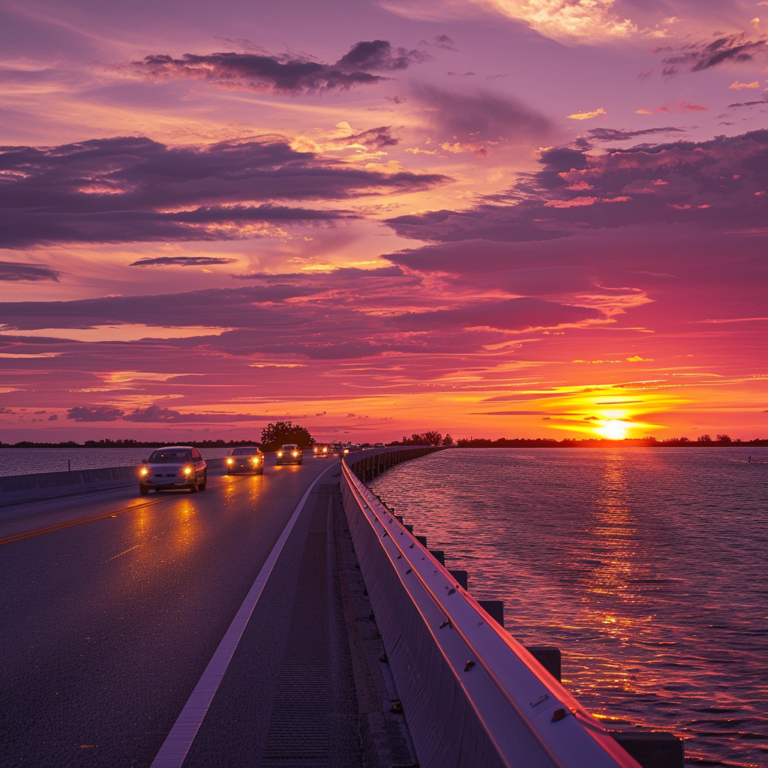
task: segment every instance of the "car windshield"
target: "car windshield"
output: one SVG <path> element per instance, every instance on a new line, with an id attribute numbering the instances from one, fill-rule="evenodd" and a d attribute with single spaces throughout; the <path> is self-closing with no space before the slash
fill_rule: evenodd
<path id="1" fill-rule="evenodd" d="M 245 456 L 254 455 L 258 454 L 259 450 L 254 447 L 244 447 L 233 449 L 231 455 L 234 456 Z"/>
<path id="2" fill-rule="evenodd" d="M 168 450 L 164 449 L 162 450 L 154 451 L 150 457 L 149 462 L 152 463 L 175 463 L 189 461 L 191 460 L 191 451 L 185 450 Z"/>
<path id="3" fill-rule="evenodd" d="M 298 448 L 297 444 L 285 444 L 283 447 L 284 450 L 294 450 Z"/>

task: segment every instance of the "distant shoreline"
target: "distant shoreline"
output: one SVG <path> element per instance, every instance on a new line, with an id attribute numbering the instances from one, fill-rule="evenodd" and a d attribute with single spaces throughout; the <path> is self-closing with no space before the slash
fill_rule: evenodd
<path id="1" fill-rule="evenodd" d="M 635 448 L 639 447 L 662 448 L 727 448 L 768 447 L 768 438 L 745 441 L 734 440 L 729 442 L 715 441 L 683 441 L 677 440 L 661 441 L 637 439 L 630 439 L 618 441 L 585 439 L 581 440 L 566 439 L 559 441 L 552 439 L 507 439 L 501 438 L 496 440 L 484 439 L 460 440 L 452 447 L 465 448 L 529 448 L 533 449 L 552 448 Z M 24 441 L 14 444 L 0 443 L 0 449 L 28 448 L 109 449 L 146 448 L 156 448 L 168 445 L 168 441 L 149 441 L 145 442 L 129 441 L 86 441 L 85 445 L 71 441 L 52 443 Z M 188 441 L 184 443 L 199 448 L 230 448 L 246 446 L 260 445 L 259 441 L 212 441 Z M 392 442 L 386 445 L 393 447 L 407 443 Z"/>

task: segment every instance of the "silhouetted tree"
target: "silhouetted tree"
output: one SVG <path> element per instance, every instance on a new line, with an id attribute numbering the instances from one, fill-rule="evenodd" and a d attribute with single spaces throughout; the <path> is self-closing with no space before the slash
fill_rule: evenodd
<path id="1" fill-rule="evenodd" d="M 279 421 L 277 422 L 268 424 L 262 431 L 262 449 L 266 451 L 273 451 L 287 443 L 296 443 L 302 448 L 308 448 L 315 442 L 308 430 L 300 425 L 294 424 L 290 421 Z"/>
<path id="2" fill-rule="evenodd" d="M 453 439 L 450 434 L 446 434 L 445 438 L 442 441 L 442 445 L 448 447 L 455 445 Z"/>

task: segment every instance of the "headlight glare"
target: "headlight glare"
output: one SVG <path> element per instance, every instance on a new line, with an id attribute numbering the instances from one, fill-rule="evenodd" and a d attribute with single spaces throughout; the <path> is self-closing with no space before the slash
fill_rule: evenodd
<path id="1" fill-rule="evenodd" d="M 184 469 L 184 473 L 188 475 L 192 473 L 192 471 L 193 471 L 191 467 L 185 467 Z"/>
<path id="2" fill-rule="evenodd" d="M 297 457 L 298 456 L 298 452 L 297 451 L 293 451 L 292 454 L 293 457 Z"/>
<path id="3" fill-rule="evenodd" d="M 140 474 L 143 476 L 146 476 L 149 472 L 149 470 L 145 467 L 144 467 L 140 470 Z"/>
<path id="4" fill-rule="evenodd" d="M 232 458 L 228 458 L 226 463 L 230 465 L 234 463 L 234 460 Z"/>

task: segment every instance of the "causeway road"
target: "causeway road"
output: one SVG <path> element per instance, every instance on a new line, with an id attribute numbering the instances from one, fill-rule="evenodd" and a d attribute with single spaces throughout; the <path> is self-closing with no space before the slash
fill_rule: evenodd
<path id="1" fill-rule="evenodd" d="M 137 487 L 13 507 L 0 521 L 0 765 L 126 767 L 131 766 L 246 766 L 255 765 L 356 766 L 360 764 L 358 710 L 335 570 L 333 510 L 340 469 L 337 459 L 308 459 L 303 466 L 274 466 L 272 456 L 263 476 L 209 475 L 208 490 L 195 494 L 183 491 L 139 497 Z M 199 699 L 199 684 L 247 598 L 303 497 L 305 502 L 290 531 L 253 608 L 233 646 L 207 705 Z M 176 728 L 173 744 L 163 746 L 182 712 L 187 716 L 196 706 L 200 729 Z M 188 705 L 197 686 L 198 701 Z"/>

